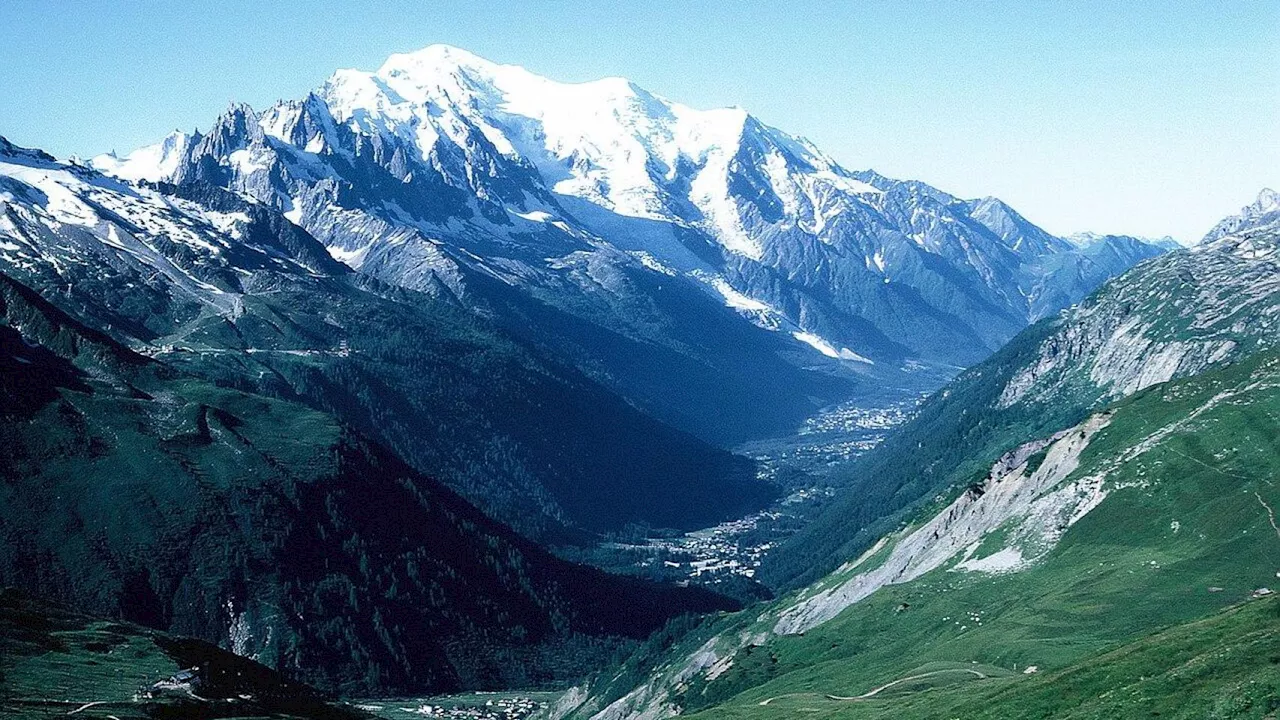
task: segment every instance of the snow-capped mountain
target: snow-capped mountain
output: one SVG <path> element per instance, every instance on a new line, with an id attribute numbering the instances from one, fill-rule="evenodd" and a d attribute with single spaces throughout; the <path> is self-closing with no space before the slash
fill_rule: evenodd
<path id="1" fill-rule="evenodd" d="M 444 45 L 390 57 L 375 73 L 343 69 L 303 100 L 282 102 L 262 112 L 234 105 L 203 134 L 177 135 L 123 157 L 96 157 L 94 166 L 123 178 L 220 185 L 271 205 L 321 240 L 335 258 L 390 283 L 459 299 L 560 353 L 665 420 L 723 442 L 784 430 L 820 404 L 850 396 L 857 377 L 876 376 L 876 384 L 933 384 L 903 370 L 940 367 L 945 373 L 983 358 L 1028 323 L 1081 298 L 1103 280 L 1161 249 L 1139 242 L 1131 253 L 1091 252 L 1043 231 L 997 199 L 964 200 L 919 182 L 847 170 L 807 142 L 765 125 L 741 109 L 697 110 L 663 99 L 621 78 L 566 85 Z"/>

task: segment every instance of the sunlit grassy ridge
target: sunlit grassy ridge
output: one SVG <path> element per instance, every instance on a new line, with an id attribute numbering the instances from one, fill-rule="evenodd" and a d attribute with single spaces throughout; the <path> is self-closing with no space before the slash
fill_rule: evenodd
<path id="1" fill-rule="evenodd" d="M 761 572 L 767 583 L 793 589 L 822 578 L 847 559 L 857 555 L 900 522 L 921 516 L 936 493 L 979 481 L 1001 453 L 1077 423 L 1088 414 L 1153 383 L 1186 377 L 1276 346 L 1280 338 L 1280 233 L 1265 227 L 1150 260 L 1106 284 L 1081 304 L 1027 329 L 985 361 L 962 373 L 955 381 L 928 399 L 913 419 L 888 437 L 881 447 L 847 466 L 853 489 L 836 500 L 812 524 L 770 556 Z"/>
<path id="2" fill-rule="evenodd" d="M 1267 352 L 1219 370 L 1145 390 L 1107 409 L 1110 419 L 1081 452 L 1079 466 L 1063 484 L 1102 473 L 1109 494 L 1097 507 L 1073 524 L 1048 554 L 1021 571 L 996 574 L 957 571 L 955 559 L 914 581 L 884 587 L 831 620 L 796 635 L 769 635 L 777 616 L 800 599 L 795 595 L 717 622 L 719 662 L 675 682 L 674 678 L 710 634 L 706 629 L 678 645 L 651 681 L 667 690 L 672 707 L 706 716 L 788 716 L 803 708 L 853 717 L 1047 717 L 1079 703 L 1076 696 L 1045 690 L 1039 716 L 1013 702 L 979 716 L 986 694 L 1008 685 L 1011 699 L 1025 681 L 1032 689 L 1072 667 L 1086 679 L 1092 663 L 1118 663 L 1121 656 L 1107 654 L 1127 643 L 1139 643 L 1119 673 L 1131 672 L 1133 663 L 1151 661 L 1151 670 L 1116 679 L 1146 689 L 1142 676 L 1176 669 L 1160 665 L 1159 632 L 1221 611 L 1280 581 L 1280 536 L 1268 511 L 1280 502 L 1280 353 Z M 856 568 L 843 570 L 820 584 L 826 587 L 878 565 L 910 528 L 898 533 Z M 1162 689 L 1171 697 L 1215 698 L 1229 686 L 1217 681 Z M 1250 612 L 1248 618 L 1268 618 L 1262 636 L 1246 640 L 1270 647 L 1276 642 L 1267 629 L 1280 630 L 1273 615 Z M 1188 641 L 1209 659 L 1218 635 L 1195 633 Z M 930 698 L 952 685 L 941 697 L 958 708 L 955 715 L 941 714 Z M 1221 682 L 1252 673 L 1242 657 L 1240 667 L 1223 667 Z M 986 535 L 983 554 L 1004 543 L 1003 526 Z M 857 697 L 893 683 L 865 701 L 829 701 L 826 696 Z M 1243 632 L 1243 622 L 1223 628 L 1222 633 Z M 1220 717 L 1251 717 L 1245 710 Z"/>
<path id="3" fill-rule="evenodd" d="M 348 719 L 362 717 L 363 713 L 331 702 L 309 687 L 288 681 L 262 665 L 203 642 L 160 633 L 132 624 L 85 616 L 10 590 L 0 591 L 0 717 L 51 717 L 111 718 L 248 717 Z M 198 698 L 184 691 L 148 694 L 152 685 L 188 668 L 201 668 Z"/>
<path id="4" fill-rule="evenodd" d="M 1073 720 L 1106 720 L 1142 717 L 1183 718 L 1269 718 L 1280 708 L 1280 600 L 1265 598 L 1233 607 L 1200 620 L 1176 626 L 1053 671 L 982 679 L 964 669 L 982 670 L 982 665 L 957 665 L 955 673 L 939 673 L 928 680 L 892 688 L 864 700 L 837 700 L 815 690 L 779 697 L 762 706 L 757 702 L 732 702 L 694 717 L 752 718 L 791 717 L 802 711 L 806 717 L 909 720 L 920 719 L 1011 720 L 1021 718 L 1063 718 Z"/>

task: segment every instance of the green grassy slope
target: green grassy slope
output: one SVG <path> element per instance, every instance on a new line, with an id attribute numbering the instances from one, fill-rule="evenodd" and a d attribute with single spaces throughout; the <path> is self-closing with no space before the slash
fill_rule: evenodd
<path id="1" fill-rule="evenodd" d="M 1149 260 L 1106 284 L 1079 306 L 1025 330 L 992 357 L 969 370 L 925 402 L 915 418 L 888 437 L 882 446 L 848 466 L 851 487 L 808 527 L 770 555 L 760 574 L 764 582 L 785 590 L 814 582 L 867 548 L 894 525 L 918 515 L 937 493 L 952 492 L 982 478 L 990 464 L 1006 451 L 1076 423 L 1088 413 L 1152 383 L 1185 377 L 1275 346 L 1280 338 L 1280 231 L 1264 228 Z"/>
<path id="2" fill-rule="evenodd" d="M 1059 487 L 1099 475 L 1108 494 L 1097 506 L 1074 521 L 1048 553 L 1020 571 L 991 574 L 956 569 L 960 556 L 910 582 L 887 585 L 833 618 L 800 634 L 771 635 L 778 618 L 822 587 L 831 587 L 879 565 L 912 528 L 893 534 L 886 546 L 855 569 L 844 569 L 809 590 L 707 625 L 675 644 L 649 678 L 649 687 L 667 693 L 667 706 L 712 715 L 791 715 L 815 696 L 857 697 L 894 681 L 926 674 L 877 694 L 877 704 L 935 685 L 965 682 L 965 687 L 1024 681 L 1028 665 L 1053 674 L 1161 630 L 1204 617 L 1249 598 L 1256 589 L 1280 583 L 1280 536 L 1269 510 L 1280 504 L 1280 353 L 1265 352 L 1231 366 L 1142 391 L 1110 408 L 1110 420 L 1079 453 L 1079 465 Z M 984 557 L 1010 542 L 1015 528 L 1011 521 L 988 532 L 975 557 Z M 846 713 L 874 712 L 874 703 L 833 703 L 823 711 Z M 698 648 L 717 647 L 717 661 L 689 671 Z M 919 717 L 972 717 L 934 713 L 920 704 Z M 609 701 L 632 688 L 624 686 L 611 692 L 597 689 Z M 969 668 L 988 678 L 1003 674 L 1020 680 L 983 680 Z M 884 717 L 915 717 L 888 707 Z"/>
<path id="3" fill-rule="evenodd" d="M 962 718 L 966 720 L 1108 720 L 1144 717 L 1227 720 L 1275 718 L 1280 706 L 1280 600 L 1265 598 L 1227 609 L 1206 618 L 1172 627 L 1097 655 L 1092 655 L 1060 669 L 1027 676 L 1008 673 L 994 674 L 981 665 L 956 665 L 952 670 L 920 668 L 931 677 L 890 686 L 873 697 L 859 700 L 834 699 L 827 694 L 809 691 L 775 698 L 762 706 L 759 702 L 726 705 L 692 717 L 745 718 L 792 717 L 801 712 L 807 717 L 879 720 L 931 720 L 937 718 Z"/>
<path id="4" fill-rule="evenodd" d="M 167 635 L 132 624 L 94 618 L 45 603 L 11 590 L 0 590 L 0 716 L 36 718 L 68 717 L 130 719 L 134 718 L 265 717 L 279 718 L 354 719 L 367 714 L 332 702 L 311 688 L 285 679 L 266 667 L 201 641 Z M 155 683 L 191 667 L 200 668 L 201 682 L 198 698 L 182 692 L 156 693 L 148 698 L 145 692 Z"/>

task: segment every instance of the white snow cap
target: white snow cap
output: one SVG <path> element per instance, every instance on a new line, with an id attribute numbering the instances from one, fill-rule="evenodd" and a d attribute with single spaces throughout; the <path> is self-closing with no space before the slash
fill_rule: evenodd
<path id="1" fill-rule="evenodd" d="M 479 130 L 500 154 L 535 166 L 555 193 L 580 198 L 626 216 L 686 223 L 679 206 L 691 203 L 699 209 L 703 224 L 727 249 L 759 260 L 764 251 L 759 239 L 744 229 L 742 204 L 729 189 L 734 160 L 746 145 L 764 155 L 769 181 L 792 210 L 793 199 L 813 197 L 818 184 L 846 193 L 873 193 L 878 191 L 854 178 L 811 145 L 757 122 L 742 108 L 699 110 L 663 99 L 618 76 L 581 83 L 558 83 L 517 66 L 496 63 L 448 45 L 433 45 L 418 51 L 393 55 L 374 73 L 346 70 L 336 73 L 320 92 L 339 122 L 348 122 L 368 132 L 391 132 L 414 144 L 427 159 L 441 140 L 466 148 L 469 134 Z"/>
<path id="2" fill-rule="evenodd" d="M 113 152 L 94 157 L 89 162 L 90 166 L 102 172 L 131 181 L 145 180 L 154 182 L 168 179 L 177 169 L 183 158 L 190 140 L 190 135 L 175 130 L 158 143 L 139 148 L 122 157 Z"/>
<path id="3" fill-rule="evenodd" d="M 536 169 L 553 193 L 587 201 L 624 216 L 699 226 L 729 251 L 760 260 L 766 251 L 753 201 L 732 190 L 738 174 L 755 173 L 754 184 L 767 183 L 784 206 L 783 224 L 800 225 L 819 233 L 838 212 L 844 198 L 880 194 L 878 189 L 858 180 L 807 142 L 760 123 L 739 107 L 699 110 L 663 99 L 618 76 L 580 83 L 558 83 L 517 66 L 496 63 L 454 46 L 432 45 L 419 50 L 391 55 L 377 71 L 339 70 L 314 94 L 326 105 L 335 121 L 369 135 L 393 135 L 416 149 L 429 164 L 453 162 L 461 154 L 468 169 L 491 174 L 489 149 L 512 161 Z M 193 138 L 176 132 L 161 142 L 118 158 L 114 153 L 93 159 L 97 169 L 129 180 L 160 180 L 172 177 Z M 266 137 L 290 142 L 285 131 L 299 110 L 286 102 L 255 118 Z M 325 147 L 324 137 L 310 138 L 306 151 Z M 478 132 L 486 142 L 476 143 Z"/>

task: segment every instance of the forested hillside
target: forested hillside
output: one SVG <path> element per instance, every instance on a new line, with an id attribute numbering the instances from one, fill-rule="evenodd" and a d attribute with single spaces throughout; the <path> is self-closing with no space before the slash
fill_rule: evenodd
<path id="1" fill-rule="evenodd" d="M 427 691 L 543 684 L 572 679 L 679 614 L 731 608 L 731 602 L 702 590 L 652 585 L 560 561 L 477 511 L 452 492 L 333 418 L 293 402 L 222 388 L 131 351 L 73 320 L 12 279 L 0 275 L 0 366 L 4 368 L 0 420 L 0 584 L 68 602 L 75 607 L 214 642 L 322 688 L 350 693 Z"/>

